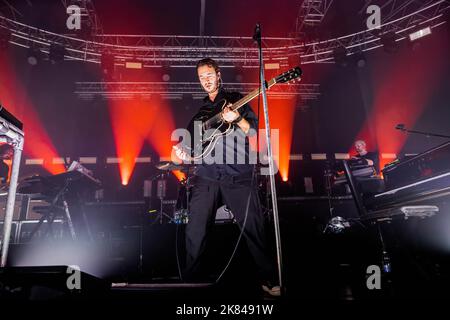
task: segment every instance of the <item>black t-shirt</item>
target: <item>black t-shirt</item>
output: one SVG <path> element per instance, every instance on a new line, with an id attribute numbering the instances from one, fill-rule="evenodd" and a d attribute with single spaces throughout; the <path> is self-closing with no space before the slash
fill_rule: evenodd
<path id="1" fill-rule="evenodd" d="M 238 141 L 245 141 L 245 144 L 232 144 L 226 143 L 226 139 L 220 138 L 215 148 L 209 157 L 206 157 L 201 164 L 197 164 L 195 171 L 196 175 L 215 179 L 219 179 L 223 176 L 235 176 L 251 172 L 253 167 L 249 160 L 249 144 L 248 137 L 238 126 L 234 124 L 234 133 L 237 137 Z M 194 125 L 194 121 L 204 121 L 221 112 L 224 102 L 234 103 L 243 97 L 240 93 L 234 92 L 228 92 L 224 90 L 220 90 L 214 101 L 211 101 L 207 95 L 203 100 L 203 104 L 195 116 L 193 117 L 188 126 L 188 130 L 191 134 L 192 142 L 194 139 L 194 132 L 200 129 Z M 249 105 L 245 103 L 238 111 L 242 117 L 248 121 L 251 129 L 257 130 L 258 126 L 257 117 Z M 223 163 L 210 163 L 218 150 L 222 150 L 223 158 Z M 227 161 L 226 156 L 232 154 L 234 161 Z M 237 159 L 245 159 L 244 163 L 238 162 Z M 195 146 L 191 144 L 189 147 L 194 148 Z"/>

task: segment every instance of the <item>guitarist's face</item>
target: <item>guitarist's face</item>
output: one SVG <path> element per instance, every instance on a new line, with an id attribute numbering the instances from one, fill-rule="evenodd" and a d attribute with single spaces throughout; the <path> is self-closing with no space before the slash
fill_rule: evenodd
<path id="1" fill-rule="evenodd" d="M 220 72 L 216 72 L 214 68 L 206 65 L 202 66 L 200 66 L 197 70 L 198 76 L 201 84 L 204 90 L 209 94 L 211 94 L 217 91 L 219 87 L 220 81 Z"/>

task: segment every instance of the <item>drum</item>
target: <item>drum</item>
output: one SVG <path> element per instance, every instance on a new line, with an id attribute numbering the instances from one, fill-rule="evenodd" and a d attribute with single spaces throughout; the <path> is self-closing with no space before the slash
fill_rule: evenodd
<path id="1" fill-rule="evenodd" d="M 174 222 L 177 224 L 187 224 L 189 220 L 189 204 L 190 192 L 192 187 L 191 178 L 187 178 L 187 180 L 180 181 L 178 188 L 178 194 L 174 212 Z"/>
<path id="2" fill-rule="evenodd" d="M 173 220 L 175 224 L 187 224 L 189 221 L 189 217 L 188 213 L 186 209 L 180 209 L 174 211 L 174 216 Z"/>

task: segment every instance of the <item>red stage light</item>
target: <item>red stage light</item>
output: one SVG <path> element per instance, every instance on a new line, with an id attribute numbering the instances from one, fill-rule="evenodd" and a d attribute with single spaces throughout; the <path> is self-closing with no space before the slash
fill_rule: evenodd
<path id="1" fill-rule="evenodd" d="M 293 134 L 295 110 L 295 99 L 277 100 L 279 99 L 269 99 L 269 116 L 271 128 L 272 142 L 272 149 L 275 165 L 278 166 L 280 173 L 283 179 L 288 179 L 289 173 L 289 164 Z M 259 151 L 266 150 L 267 147 L 264 132 L 261 132 L 260 139 L 260 145 L 264 146 Z M 260 129 L 265 128 L 264 119 L 262 115 L 259 125 Z M 263 115 L 263 108 L 261 107 L 260 114 Z M 278 130 L 278 137 L 276 131 L 273 130 Z M 299 138 L 297 134 L 295 138 Z"/>
<path id="2" fill-rule="evenodd" d="M 175 128 L 175 124 L 174 117 L 168 102 L 160 97 L 155 97 L 154 104 L 155 109 L 155 113 L 158 117 L 157 125 L 154 126 L 147 136 L 148 141 L 153 147 L 161 158 L 170 159 L 172 152 L 172 148 L 175 142 L 171 141 L 171 136 Z M 174 171 L 175 176 L 181 181 L 184 176 L 182 172 L 178 172 Z"/>
<path id="3" fill-rule="evenodd" d="M 398 155 L 402 149 L 408 136 L 394 128 L 399 123 L 405 123 L 407 127 L 413 127 L 423 112 L 428 100 L 444 74 L 448 60 L 445 56 L 446 48 L 431 47 L 426 50 L 419 51 L 412 54 L 408 51 L 404 51 L 386 61 L 377 61 L 374 70 L 374 88 L 375 96 L 373 109 L 367 121 L 362 127 L 358 137 L 364 139 L 373 136 L 368 126 L 372 126 L 376 141 L 368 139 L 368 143 L 373 142 L 372 146 L 378 145 L 379 153 L 393 153 Z M 391 159 L 384 159 L 380 156 L 380 168 L 393 160 Z"/>
<path id="4" fill-rule="evenodd" d="M 123 159 L 119 163 L 121 181 L 123 185 L 127 185 L 134 170 L 136 162 L 135 160 L 138 156 L 143 146 L 146 137 L 151 129 L 155 116 L 155 109 L 151 100 L 142 100 L 139 96 L 132 100 L 115 100 L 110 102 L 110 115 L 115 142 L 117 155 L 119 159 Z"/>
<path id="5" fill-rule="evenodd" d="M 62 163 L 54 164 L 51 159 L 60 157 L 56 149 L 41 122 L 39 116 L 29 98 L 26 91 L 21 85 L 19 80 L 16 76 L 17 72 L 13 68 L 13 64 L 7 54 L 5 52 L 0 59 L 0 95 L 2 99 L 2 103 L 5 108 L 23 122 L 25 135 L 24 154 L 34 158 L 43 158 L 44 162 L 43 167 L 52 174 L 64 173 L 66 169 Z"/>

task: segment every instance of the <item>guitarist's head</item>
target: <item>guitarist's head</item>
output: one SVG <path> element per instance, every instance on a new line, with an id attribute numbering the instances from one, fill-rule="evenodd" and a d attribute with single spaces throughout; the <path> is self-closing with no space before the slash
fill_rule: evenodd
<path id="1" fill-rule="evenodd" d="M 210 58 L 206 58 L 201 60 L 197 63 L 197 73 L 201 84 L 203 88 L 211 97 L 216 95 L 221 85 L 221 76 L 220 69 L 216 61 Z"/>

